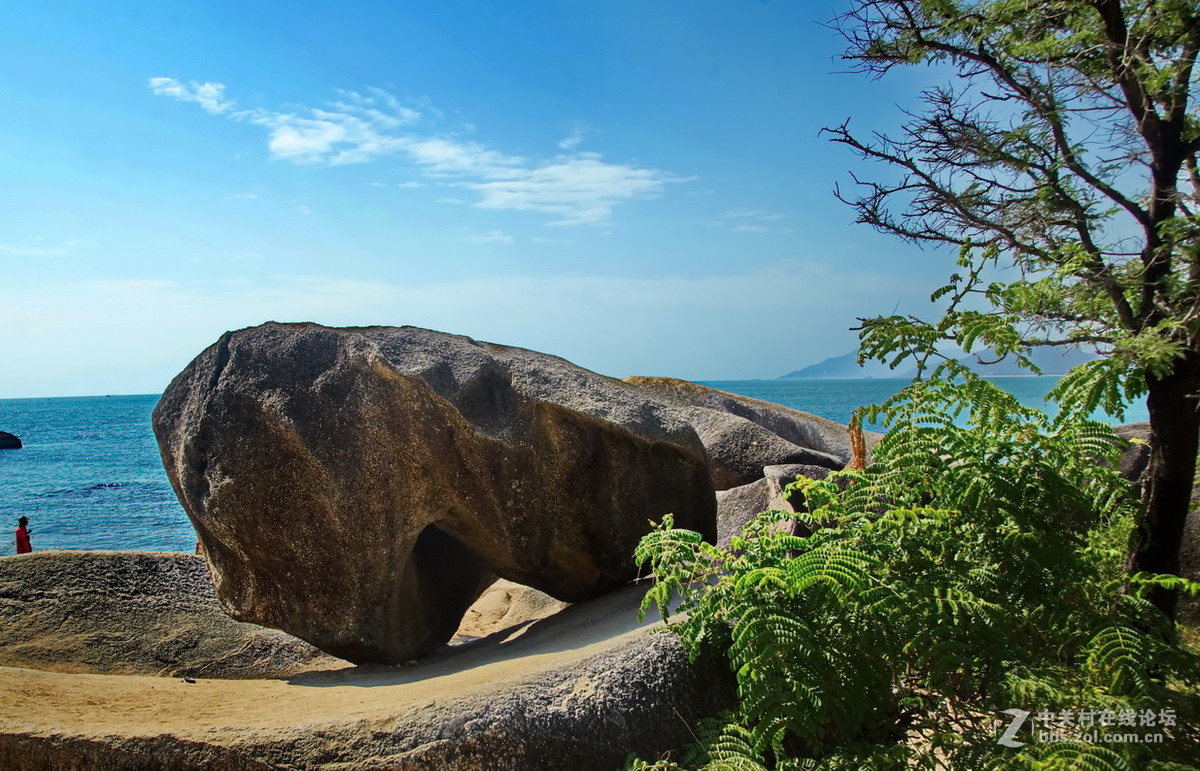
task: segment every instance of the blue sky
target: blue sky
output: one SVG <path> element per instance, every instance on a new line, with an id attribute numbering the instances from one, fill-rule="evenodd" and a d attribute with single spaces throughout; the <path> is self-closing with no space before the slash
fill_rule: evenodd
<path id="1" fill-rule="evenodd" d="M 929 74 L 915 72 L 877 82 L 844 71 L 839 37 L 825 25 L 842 3 L 738 0 L 542 0 L 279 4 L 216 2 L 25 3 L 6 9 L 0 85 L 0 274 L 3 278 L 0 397 L 156 392 L 222 332 L 270 320 L 423 326 L 552 353 L 608 375 L 657 374 L 700 380 L 770 378 L 854 348 L 856 316 L 918 309 L 952 261 L 949 255 L 921 251 L 861 227 L 831 193 L 851 172 L 878 173 L 817 133 L 850 117 L 862 129 L 892 129 Z"/>

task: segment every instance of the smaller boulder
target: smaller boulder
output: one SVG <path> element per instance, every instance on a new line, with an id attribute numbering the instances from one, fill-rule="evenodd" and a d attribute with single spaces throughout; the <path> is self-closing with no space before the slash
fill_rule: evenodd
<path id="1" fill-rule="evenodd" d="M 680 415 L 693 426 L 709 454 L 711 460 L 714 489 L 719 491 L 741 486 L 762 478 L 764 466 L 798 464 L 823 467 L 831 470 L 843 468 L 845 461 L 833 455 L 797 445 L 749 419 L 732 414 L 702 407 L 677 407 Z"/>
<path id="2" fill-rule="evenodd" d="M 23 445 L 19 437 L 9 432 L 0 431 L 0 450 L 7 449 L 21 449 Z"/>
<path id="3" fill-rule="evenodd" d="M 803 505 L 803 500 L 794 495 L 790 498 L 784 497 L 785 488 L 799 476 L 815 479 L 823 479 L 830 473 L 830 469 L 820 466 L 796 464 L 766 466 L 762 469 L 763 477 L 754 482 L 717 493 L 718 511 L 718 546 L 727 547 L 731 539 L 739 533 L 744 525 L 761 512 L 771 510 L 790 512 L 798 511 Z M 793 527 L 791 532 L 799 532 L 799 527 Z"/>
<path id="4" fill-rule="evenodd" d="M 1141 484 L 1143 475 L 1149 463 L 1149 441 L 1151 437 L 1150 423 L 1146 422 L 1139 422 L 1118 426 L 1114 429 L 1118 437 L 1126 442 L 1123 453 L 1117 465 L 1117 471 L 1126 479 Z"/>
<path id="5" fill-rule="evenodd" d="M 670 407 L 684 420 L 692 425 L 709 455 L 715 489 L 725 490 L 744 485 L 761 478 L 763 467 L 784 464 L 803 464 L 835 470 L 843 468 L 852 456 L 848 427 L 831 420 L 771 403 L 672 378 L 635 376 L 624 379 Z M 882 434 L 863 431 L 868 451 L 882 438 Z"/>

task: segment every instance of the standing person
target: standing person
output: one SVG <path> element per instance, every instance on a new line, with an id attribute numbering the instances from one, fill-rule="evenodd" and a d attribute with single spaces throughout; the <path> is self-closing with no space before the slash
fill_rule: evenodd
<path id="1" fill-rule="evenodd" d="M 30 553 L 32 550 L 29 531 L 27 527 L 29 521 L 26 516 L 21 516 L 18 521 L 18 526 L 16 530 L 16 549 L 18 554 Z"/>

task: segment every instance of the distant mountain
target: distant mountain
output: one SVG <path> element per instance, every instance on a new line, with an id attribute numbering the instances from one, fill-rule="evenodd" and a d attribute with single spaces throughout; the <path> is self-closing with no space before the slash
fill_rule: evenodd
<path id="1" fill-rule="evenodd" d="M 873 361 L 861 366 L 856 363 L 857 353 L 850 353 L 828 359 L 782 376 L 777 379 L 845 379 L 868 378 L 893 378 L 910 379 L 915 376 L 915 366 L 902 366 L 894 370 L 881 363 Z M 1080 351 L 1046 347 L 1033 350 L 1030 358 L 1048 376 L 1062 375 L 1075 366 L 1098 357 L 1094 354 Z M 1031 374 L 1010 359 L 997 364 L 982 366 L 974 355 L 958 359 L 977 373 L 988 376 L 1010 376 Z"/>
<path id="2" fill-rule="evenodd" d="M 891 370 L 885 365 L 879 362 L 871 361 L 860 367 L 856 361 L 858 353 L 852 352 L 844 355 L 830 358 L 816 364 L 786 374 L 777 379 L 844 379 L 867 378 L 911 378 L 915 368 L 908 368 L 904 371 Z"/>

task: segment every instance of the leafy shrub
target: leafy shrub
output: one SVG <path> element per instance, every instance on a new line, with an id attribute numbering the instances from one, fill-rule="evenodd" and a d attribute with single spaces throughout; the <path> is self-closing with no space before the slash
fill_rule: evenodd
<path id="1" fill-rule="evenodd" d="M 652 563 L 657 580 L 641 611 L 655 607 L 691 652 L 712 644 L 725 651 L 738 679 L 740 705 L 737 712 L 697 728 L 697 742 L 677 759 L 632 765 L 648 769 L 877 768 L 1128 768 L 1188 759 L 1200 746 L 1194 698 L 1181 689 L 1197 683 L 1197 658 L 1179 646 L 1172 623 L 1143 597 L 1149 586 L 1166 585 L 1195 592 L 1200 586 L 1172 576 L 1125 575 L 1123 559 L 1138 505 L 1131 486 L 1112 469 L 1121 450 L 1110 428 L 1071 412 L 1052 420 L 987 381 L 969 377 L 965 382 L 919 381 L 865 416 L 890 428 L 865 469 L 839 472 L 822 481 L 799 479 L 790 489 L 805 500 L 804 513 L 764 512 L 723 550 L 666 520 L 641 542 L 635 558 Z M 1061 714 L 1086 709 L 1111 716 L 1175 710 L 1176 725 L 1071 727 L 1058 724 Z M 1011 708 L 1031 711 L 1029 725 L 1061 731 L 1068 741 L 1039 744 L 1026 728 L 1009 747 L 996 741 Z M 1164 734 L 1160 744 L 1122 743 L 1112 733 Z"/>

